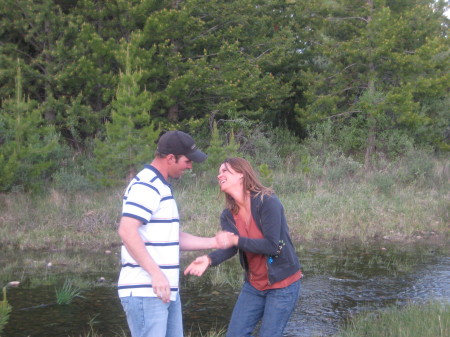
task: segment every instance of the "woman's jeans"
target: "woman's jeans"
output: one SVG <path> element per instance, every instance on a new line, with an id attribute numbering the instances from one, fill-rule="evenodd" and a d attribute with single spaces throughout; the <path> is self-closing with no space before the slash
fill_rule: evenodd
<path id="1" fill-rule="evenodd" d="M 126 315 L 129 328 L 133 337 L 183 337 L 182 310 L 179 295 L 177 295 L 177 299 L 168 303 L 163 303 L 160 298 L 152 297 L 124 297 L 120 298 L 123 307 Z"/>
<path id="2" fill-rule="evenodd" d="M 249 282 L 245 282 L 234 308 L 226 336 L 229 337 L 249 337 L 259 321 L 262 319 L 260 330 L 259 337 L 277 337 L 283 335 L 283 331 L 291 315 L 294 310 L 300 294 L 300 280 L 299 280 L 284 288 L 261 291 L 251 286 Z"/>

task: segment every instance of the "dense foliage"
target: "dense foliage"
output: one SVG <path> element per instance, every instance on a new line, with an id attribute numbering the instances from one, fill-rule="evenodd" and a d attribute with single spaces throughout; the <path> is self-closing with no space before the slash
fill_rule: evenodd
<path id="1" fill-rule="evenodd" d="M 159 133 L 164 130 L 178 128 L 192 133 L 204 149 L 211 145 L 211 152 L 217 155 L 221 139 L 235 152 L 235 141 L 241 150 L 257 156 L 259 147 L 278 146 L 265 160 L 270 167 L 274 157 L 292 160 L 293 153 L 286 142 L 299 142 L 313 135 L 326 124 L 343 154 L 355 154 L 369 170 L 377 153 L 394 157 L 417 145 L 444 152 L 450 149 L 449 82 L 450 56 L 446 0 L 246 0 L 235 1 L 203 0 L 166 1 L 160 0 L 126 0 L 107 1 L 85 0 L 3 0 L 0 9 L 0 191 L 37 189 L 51 179 L 62 182 L 78 177 L 87 186 L 93 181 L 110 184 L 133 173 L 142 163 L 149 160 Z"/>

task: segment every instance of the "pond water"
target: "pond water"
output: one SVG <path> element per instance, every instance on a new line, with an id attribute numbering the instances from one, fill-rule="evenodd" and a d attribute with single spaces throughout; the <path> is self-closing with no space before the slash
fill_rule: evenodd
<path id="1" fill-rule="evenodd" d="M 359 313 L 376 310 L 390 305 L 431 300 L 450 301 L 450 257 L 448 250 L 430 246 L 416 246 L 400 247 L 392 245 L 367 247 L 361 246 L 323 247 L 298 249 L 305 275 L 302 281 L 301 298 L 285 331 L 285 336 L 332 336 L 346 320 Z M 40 286 L 35 279 L 27 284 L 26 279 L 18 288 L 8 288 L 8 300 L 13 309 L 2 336 L 88 336 L 91 325 L 96 333 L 106 336 L 129 336 L 125 319 L 114 285 L 118 271 L 118 255 L 112 253 L 109 257 L 89 256 L 74 253 L 71 258 L 85 259 L 94 258 L 97 272 L 76 275 L 66 270 L 60 278 L 82 277 L 90 285 L 83 289 L 83 298 L 78 298 L 68 305 L 55 305 L 55 285 L 47 275 L 41 275 L 44 281 Z M 226 326 L 240 287 L 225 286 L 212 286 L 207 277 L 200 281 L 192 282 L 185 278 L 181 279 L 185 331 L 193 336 L 205 335 L 208 330 L 217 330 Z M 1 270 L 11 258 L 5 252 L 0 256 Z M 22 259 L 34 260 L 38 257 L 25 257 L 28 252 L 22 252 Z M 8 277 L 20 276 L 8 268 Z M 16 256 L 16 263 L 24 263 Z M 99 282 L 100 277 L 104 278 L 105 282 Z M 4 274 L 0 279 L 4 282 Z"/>

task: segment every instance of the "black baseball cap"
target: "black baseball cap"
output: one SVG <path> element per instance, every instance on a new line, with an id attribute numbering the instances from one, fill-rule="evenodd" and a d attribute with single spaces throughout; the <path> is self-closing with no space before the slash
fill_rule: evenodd
<path id="1" fill-rule="evenodd" d="M 166 154 L 183 155 L 192 161 L 200 163 L 207 159 L 207 155 L 201 151 L 197 148 L 193 139 L 190 135 L 181 131 L 168 131 L 161 136 L 158 142 L 157 147 L 157 151 L 162 154 Z"/>

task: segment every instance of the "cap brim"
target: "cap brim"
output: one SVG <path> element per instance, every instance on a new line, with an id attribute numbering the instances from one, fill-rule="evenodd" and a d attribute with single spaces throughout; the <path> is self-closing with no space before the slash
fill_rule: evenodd
<path id="1" fill-rule="evenodd" d="M 194 162 L 200 163 L 206 160 L 207 159 L 207 155 L 198 149 L 193 152 L 184 156 L 188 157 L 187 158 Z"/>

